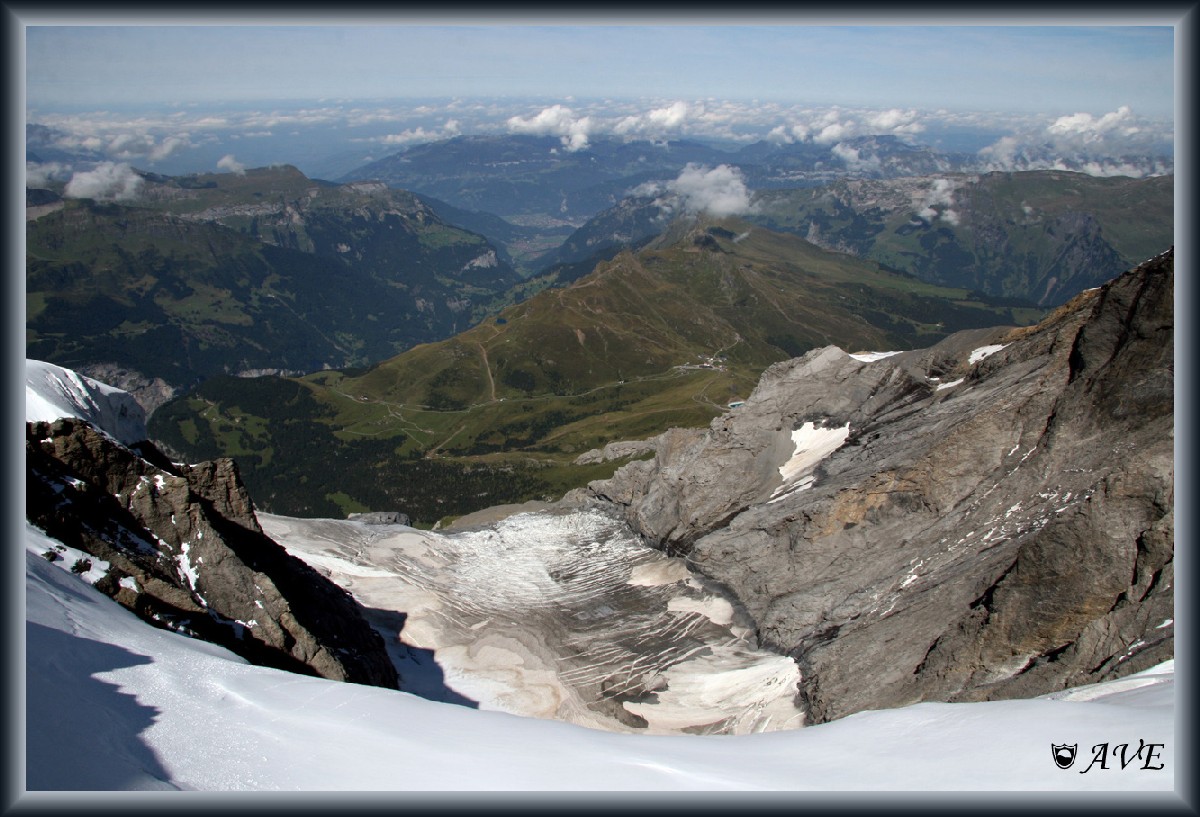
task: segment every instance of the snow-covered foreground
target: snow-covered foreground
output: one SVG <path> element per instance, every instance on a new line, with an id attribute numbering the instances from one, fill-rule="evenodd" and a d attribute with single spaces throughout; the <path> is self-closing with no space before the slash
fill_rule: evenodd
<path id="1" fill-rule="evenodd" d="M 921 704 L 899 710 L 861 713 L 833 723 L 796 730 L 739 736 L 649 736 L 620 734 L 425 700 L 406 693 L 310 678 L 250 665 L 218 647 L 152 628 L 72 574 L 38 556 L 54 543 L 27 526 L 27 787 L 31 790 L 114 789 L 456 791 L 478 790 L 578 790 L 993 791 L 1171 791 L 1176 777 L 1172 664 L 1096 688 L 1070 691 L 1064 698 L 970 704 Z M 1113 753 L 1104 768 L 1088 766 L 1098 745 L 1130 744 L 1126 769 Z M 1051 744 L 1078 744 L 1077 762 L 1065 771 L 1052 762 Z M 1138 803 L 1160 802 L 1157 795 L 1144 794 Z M 1155 745 L 1133 760 L 1137 746 Z"/>

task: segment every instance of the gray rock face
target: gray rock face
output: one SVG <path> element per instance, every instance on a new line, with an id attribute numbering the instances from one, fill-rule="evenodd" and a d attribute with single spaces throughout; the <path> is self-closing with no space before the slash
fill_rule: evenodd
<path id="1" fill-rule="evenodd" d="M 603 448 L 590 450 L 578 456 L 573 462 L 577 465 L 584 465 L 593 464 L 635 456 L 640 456 L 657 450 L 658 436 L 646 440 L 636 441 L 619 441 L 606 444 Z"/>
<path id="2" fill-rule="evenodd" d="M 367 624 L 359 607 L 346 593 L 268 538 L 257 524 L 252 503 L 231 460 L 223 459 L 191 466 L 172 464 L 147 442 L 127 449 L 83 421 L 71 418 L 27 424 L 27 519 L 52 537 L 89 555 L 106 569 L 94 586 L 152 623 L 218 643 L 256 663 L 333 679 L 396 688 L 399 681 L 380 636 Z"/>
<path id="3" fill-rule="evenodd" d="M 352 521 L 357 521 L 364 524 L 375 525 L 410 525 L 410 519 L 408 515 L 397 511 L 390 511 L 387 512 L 350 513 L 347 518 Z"/>
<path id="4" fill-rule="evenodd" d="M 182 389 L 170 385 L 160 377 L 151 378 L 135 370 L 123 367 L 113 363 L 97 363 L 81 366 L 78 371 L 101 382 L 117 387 L 129 393 L 144 410 L 148 418 L 155 410 L 178 395 Z"/>
<path id="5" fill-rule="evenodd" d="M 644 537 L 731 588 L 755 620 L 763 643 L 798 660 L 810 723 L 831 720 L 863 709 L 900 706 L 924 700 L 983 700 L 1035 695 L 1141 670 L 1173 655 L 1173 253 L 1168 251 L 1098 290 L 1083 293 L 1034 329 L 962 332 L 931 348 L 864 363 L 831 346 L 770 368 L 743 407 L 714 421 L 707 432 L 660 446 L 654 461 L 635 462 L 588 488 L 593 497 L 619 506 Z"/>

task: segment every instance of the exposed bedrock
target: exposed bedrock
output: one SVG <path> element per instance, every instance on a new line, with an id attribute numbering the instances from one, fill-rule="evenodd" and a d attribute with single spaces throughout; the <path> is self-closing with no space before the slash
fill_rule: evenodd
<path id="1" fill-rule="evenodd" d="M 717 419 L 706 432 L 678 432 L 660 439 L 655 459 L 631 463 L 587 490 L 593 498 L 619 506 L 632 526 L 649 540 L 730 588 L 754 618 L 763 643 L 798 660 L 810 723 L 925 700 L 980 700 L 1035 695 L 1140 670 L 1173 655 L 1173 252 L 1166 252 L 1099 289 L 1083 293 L 1035 328 L 962 332 L 930 348 L 865 362 L 831 346 L 771 367 L 745 405 Z"/>
<path id="2" fill-rule="evenodd" d="M 345 592 L 267 537 L 258 524 L 253 506 L 232 460 L 224 459 L 193 465 L 172 464 L 148 442 L 126 447 L 82 420 L 68 418 L 27 424 L 27 518 L 53 538 L 87 555 L 76 560 L 80 572 L 88 563 L 99 572 L 94 585 L 151 623 L 218 643 L 256 663 L 333 679 L 397 688 L 397 675 L 380 636 L 368 625 L 357 603 Z M 51 550 L 47 559 L 68 558 Z"/>

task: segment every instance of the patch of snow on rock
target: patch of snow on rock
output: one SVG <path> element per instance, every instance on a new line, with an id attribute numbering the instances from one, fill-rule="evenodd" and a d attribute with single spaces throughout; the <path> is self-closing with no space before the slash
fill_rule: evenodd
<path id="1" fill-rule="evenodd" d="M 635 586 L 657 586 L 668 585 L 687 580 L 692 576 L 682 559 L 673 559 L 668 561 L 646 563 L 635 565 L 633 569 L 628 583 Z"/>
<path id="2" fill-rule="evenodd" d="M 778 469 L 783 483 L 772 495 L 773 499 L 777 499 L 794 490 L 804 490 L 810 487 L 814 481 L 812 474 L 818 464 L 843 445 L 850 433 L 850 425 L 829 428 L 817 427 L 811 420 L 792 432 L 794 452 L 791 458 Z"/>
<path id="3" fill-rule="evenodd" d="M 680 596 L 669 599 L 668 604 L 668 610 L 672 612 L 699 613 L 717 625 L 728 626 L 733 622 L 733 605 L 727 600 L 716 596 L 700 599 Z"/>
<path id="4" fill-rule="evenodd" d="M 864 362 L 871 362 L 893 356 L 901 353 L 901 351 L 885 351 L 881 352 L 875 351 L 864 352 L 850 353 L 849 356 L 854 359 Z"/>
<path id="5" fill-rule="evenodd" d="M 1009 344 L 1001 344 L 999 345 L 989 345 L 977 348 L 972 351 L 968 359 L 968 363 L 972 365 L 981 361 L 991 355 L 1005 348 Z"/>

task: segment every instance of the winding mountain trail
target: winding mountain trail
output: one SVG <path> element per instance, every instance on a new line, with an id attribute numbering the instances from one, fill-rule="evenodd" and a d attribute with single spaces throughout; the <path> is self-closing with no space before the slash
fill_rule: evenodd
<path id="1" fill-rule="evenodd" d="M 482 342 L 477 342 L 480 352 L 482 360 L 483 368 L 488 380 L 490 397 L 490 402 L 495 402 L 497 399 L 495 385 L 486 348 Z"/>

